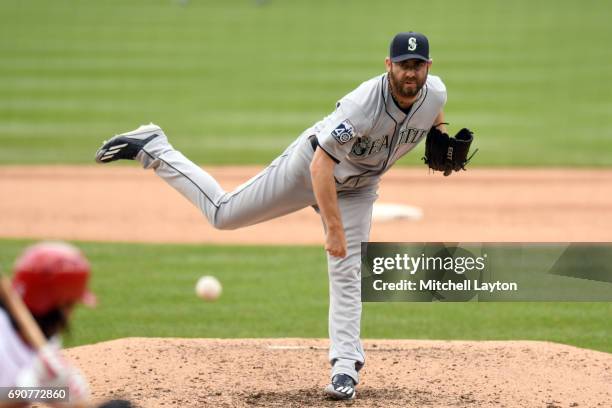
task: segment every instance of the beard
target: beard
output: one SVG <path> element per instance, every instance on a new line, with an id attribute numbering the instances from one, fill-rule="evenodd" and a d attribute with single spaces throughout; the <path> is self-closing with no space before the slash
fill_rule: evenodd
<path id="1" fill-rule="evenodd" d="M 389 76 L 392 88 L 392 89 L 399 97 L 406 98 L 414 98 L 420 91 L 423 87 L 425 83 L 427 78 L 427 73 L 421 79 L 417 76 L 410 80 L 402 80 L 396 77 L 392 70 L 389 72 Z"/>

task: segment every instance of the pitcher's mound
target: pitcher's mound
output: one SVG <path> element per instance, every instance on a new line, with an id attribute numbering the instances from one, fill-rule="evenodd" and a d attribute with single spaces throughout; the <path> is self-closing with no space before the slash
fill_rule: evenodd
<path id="1" fill-rule="evenodd" d="M 129 338 L 69 349 L 68 354 L 90 379 L 94 398 L 124 397 L 143 407 L 341 407 L 538 407 L 608 407 L 612 398 L 612 354 L 582 349 L 553 343 L 526 341 L 491 341 L 481 342 L 459 341 L 371 340 L 364 342 L 368 361 L 357 390 L 357 399 L 349 402 L 326 401 L 322 391 L 328 381 L 327 340 L 311 339 L 183 339 Z"/>

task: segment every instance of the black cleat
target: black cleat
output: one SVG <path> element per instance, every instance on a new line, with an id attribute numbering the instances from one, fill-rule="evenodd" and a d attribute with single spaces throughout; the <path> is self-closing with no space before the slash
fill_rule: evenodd
<path id="1" fill-rule="evenodd" d="M 337 374 L 332 378 L 332 382 L 325 388 L 324 393 L 329 397 L 336 400 L 347 400 L 354 399 L 356 395 L 356 384 L 352 377 L 348 375 L 344 374 Z"/>
<path id="2" fill-rule="evenodd" d="M 166 137 L 159 126 L 152 124 L 141 126 L 136 130 L 115 136 L 108 141 L 105 141 L 101 147 L 96 153 L 95 160 L 99 163 L 106 163 L 121 159 L 126 159 L 133 160 L 143 147 L 154 139 L 160 137 Z"/>

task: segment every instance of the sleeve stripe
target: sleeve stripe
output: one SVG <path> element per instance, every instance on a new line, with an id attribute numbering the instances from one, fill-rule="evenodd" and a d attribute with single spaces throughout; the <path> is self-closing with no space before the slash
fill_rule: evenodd
<path id="1" fill-rule="evenodd" d="M 339 160 L 324 148 L 323 147 L 320 143 L 318 143 L 318 147 L 322 149 L 336 164 L 339 164 L 340 162 L 340 160 Z"/>

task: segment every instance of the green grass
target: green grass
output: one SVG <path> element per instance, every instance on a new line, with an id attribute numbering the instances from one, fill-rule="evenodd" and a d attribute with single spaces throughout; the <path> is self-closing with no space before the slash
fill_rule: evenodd
<path id="1" fill-rule="evenodd" d="M 92 287 L 101 302 L 96 309 L 79 308 L 67 344 L 76 345 L 130 336 L 197 337 L 326 337 L 328 300 L 326 264 L 322 249 L 315 247 L 273 247 L 186 245 L 143 245 L 79 243 L 93 264 Z M 612 303 L 366 303 L 364 307 L 362 336 L 367 338 L 474 339 L 525 339 L 553 341 L 612 352 L 612 343 L 609 323 L 612 312 Z M 222 281 L 224 293 L 216 303 L 204 303 L 194 295 L 194 286 L 198 277 L 206 274 L 215 275 Z M 27 241 L 0 240 L 0 269 L 9 270 L 13 261 Z"/>
<path id="2" fill-rule="evenodd" d="M 85 1 L 67 0 L 2 0 L 0 8 L 0 164 L 33 163 L 91 163 L 93 153 L 103 138 L 153 120 L 164 127 L 174 144 L 195 161 L 208 164 L 263 164 L 276 157 L 301 131 L 332 110 L 336 100 L 363 81 L 382 72 L 389 40 L 395 32 L 411 29 L 426 32 L 430 37 L 434 62 L 433 72 L 443 77 L 450 93 L 446 113 L 454 131 L 463 126 L 474 128 L 481 151 L 473 165 L 612 166 L 612 137 L 612 53 L 608 52 L 612 36 L 612 3 L 603 0 L 479 1 L 460 2 L 352 1 L 349 6 L 345 1 L 216 1 L 142 0 Z M 418 164 L 421 153 L 409 155 L 402 164 Z"/>

